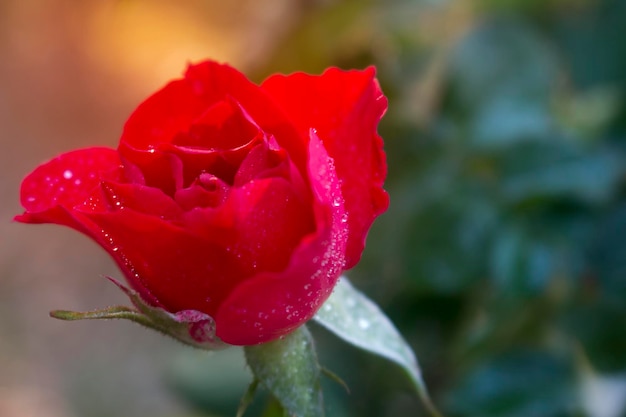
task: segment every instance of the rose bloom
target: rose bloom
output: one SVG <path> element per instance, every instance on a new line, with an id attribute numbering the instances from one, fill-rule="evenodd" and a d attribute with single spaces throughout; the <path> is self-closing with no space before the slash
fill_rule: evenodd
<path id="1" fill-rule="evenodd" d="M 116 261 L 130 286 L 149 304 L 172 313 L 201 312 L 214 318 L 218 338 L 231 345 L 249 345 L 270 341 L 290 332 L 311 318 L 330 294 L 341 273 L 355 265 L 361 256 L 367 233 L 374 219 L 388 207 L 388 197 L 382 187 L 387 167 L 377 126 L 388 105 L 372 69 L 345 71 L 332 67 L 318 77 L 301 73 L 271 76 L 258 87 L 232 67 L 209 61 L 189 66 L 184 78 L 172 81 L 138 106 L 126 123 L 117 149 L 94 147 L 67 152 L 36 168 L 22 183 L 21 202 L 26 211 L 15 220 L 27 223 L 56 223 L 76 229 L 101 245 Z"/>

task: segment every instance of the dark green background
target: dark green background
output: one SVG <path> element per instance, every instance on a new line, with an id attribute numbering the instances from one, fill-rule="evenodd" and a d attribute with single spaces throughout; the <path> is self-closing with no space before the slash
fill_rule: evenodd
<path id="1" fill-rule="evenodd" d="M 259 74 L 258 79 L 271 72 L 299 70 L 318 72 L 330 65 L 350 68 L 376 64 L 382 87 L 390 99 L 388 112 L 380 127 L 388 155 L 390 210 L 373 226 L 363 261 L 348 276 L 384 308 L 417 352 L 435 401 L 447 416 L 542 417 L 601 415 L 589 410 L 585 395 L 595 375 L 611 376 L 601 403 L 625 397 L 624 381 L 612 377 L 626 372 L 626 201 L 625 197 L 626 105 L 626 2 L 618 0 L 596 1 L 472 1 L 472 17 L 450 39 L 434 39 L 420 23 L 428 22 L 427 11 L 455 3 L 395 0 L 391 1 L 346 1 L 312 11 Z M 357 353 L 318 330 L 321 360 L 346 380 L 352 392 L 347 395 L 337 386 L 326 384 L 334 416 L 415 416 L 423 412 L 397 368 L 362 353 Z M 442 25 L 459 24 L 451 18 Z M 609 386 L 623 388 L 611 394 Z"/>

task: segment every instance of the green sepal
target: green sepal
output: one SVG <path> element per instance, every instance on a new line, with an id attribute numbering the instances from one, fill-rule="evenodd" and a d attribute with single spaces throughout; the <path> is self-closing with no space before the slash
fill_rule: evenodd
<path id="1" fill-rule="evenodd" d="M 107 277 L 128 296 L 135 308 L 123 306 L 114 306 L 102 309 L 85 312 L 79 312 L 64 310 L 55 310 L 50 312 L 51 317 L 63 320 L 126 319 L 171 337 L 187 345 L 206 350 L 214 350 L 223 349 L 230 346 L 219 339 L 215 333 L 215 321 L 205 313 L 193 310 L 186 310 L 175 313 L 171 313 L 161 308 L 152 306 L 145 302 L 137 292 L 128 288 L 114 279 Z"/>

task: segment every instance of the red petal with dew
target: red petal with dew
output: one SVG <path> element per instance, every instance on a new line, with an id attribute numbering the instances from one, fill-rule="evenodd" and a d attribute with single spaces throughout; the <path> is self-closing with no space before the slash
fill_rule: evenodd
<path id="1" fill-rule="evenodd" d="M 131 286 L 141 292 L 145 298 L 169 311 L 197 310 L 214 316 L 224 299 L 239 285 L 259 270 L 274 270 L 284 268 L 290 254 L 304 236 L 313 229 L 311 216 L 307 216 L 307 208 L 297 199 L 288 182 L 279 178 L 258 180 L 231 190 L 226 202 L 218 208 L 195 209 L 183 214 L 177 222 L 163 219 L 171 213 L 169 209 L 148 214 L 135 211 L 144 205 L 140 196 L 148 198 L 157 190 L 124 185 L 111 188 L 123 203 L 123 209 L 105 212 L 86 212 L 82 214 L 102 231 L 99 241 L 111 254 L 123 270 Z M 158 200 L 170 198 L 159 193 Z M 169 203 L 161 205 L 167 208 Z"/>
<path id="2" fill-rule="evenodd" d="M 272 96 L 303 134 L 314 128 L 335 164 L 338 177 L 341 181 L 350 230 L 348 244 L 346 269 L 354 266 L 360 258 L 367 233 L 374 219 L 388 208 L 388 196 L 382 188 L 387 169 L 382 140 L 377 133 L 377 126 L 387 107 L 387 102 L 375 77 L 375 69 L 371 67 L 361 71 L 345 71 L 335 68 L 329 69 L 320 76 L 313 76 L 302 73 L 296 73 L 288 76 L 276 75 L 269 78 L 262 84 L 262 89 Z"/>
<path id="3" fill-rule="evenodd" d="M 94 147 L 72 151 L 62 154 L 38 167 L 24 179 L 21 185 L 21 203 L 25 210 L 24 214 L 16 216 L 14 220 L 26 223 L 53 223 L 65 225 L 86 233 L 80 221 L 76 219 L 72 212 L 73 208 L 77 206 L 87 206 L 92 210 L 106 210 L 109 204 L 100 196 L 99 189 L 102 178 L 119 179 L 123 176 L 118 154 L 114 149 Z"/>
<path id="4" fill-rule="evenodd" d="M 329 296 L 344 267 L 347 236 L 345 213 L 340 184 L 332 163 L 322 143 L 316 136 L 312 135 L 309 148 L 309 170 L 315 201 L 316 231 L 303 239 L 293 253 L 286 268 L 282 272 L 268 273 L 259 273 L 237 286 L 220 308 L 216 317 L 217 335 L 225 342 L 236 345 L 246 345 L 262 343 L 275 339 L 290 332 L 310 319 Z"/>

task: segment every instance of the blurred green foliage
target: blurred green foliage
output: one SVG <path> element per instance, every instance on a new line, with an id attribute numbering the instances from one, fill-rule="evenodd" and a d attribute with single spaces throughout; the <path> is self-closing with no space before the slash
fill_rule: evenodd
<path id="1" fill-rule="evenodd" d="M 390 98 L 389 111 L 381 126 L 388 158 L 391 207 L 372 229 L 363 262 L 349 274 L 355 284 L 379 303 L 406 336 L 417 353 L 436 402 L 447 416 L 540 417 L 574 416 L 607 417 L 624 415 L 626 364 L 626 58 L 626 2 L 619 0 L 538 1 L 512 0 L 438 1 L 434 0 L 340 1 L 315 2 L 257 75 L 259 81 L 272 72 L 319 72 L 331 64 L 347 68 L 376 65 L 383 89 Z M 326 385 L 330 416 L 409 416 L 426 415 L 398 369 L 346 345 L 315 328 L 322 363 L 347 380 L 351 393 L 332 383 Z M 588 397 L 589 387 L 601 376 L 611 376 L 608 381 L 602 399 Z M 191 392 L 176 385 L 184 396 Z"/>

